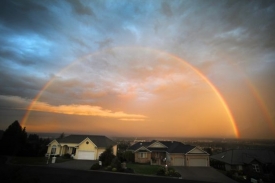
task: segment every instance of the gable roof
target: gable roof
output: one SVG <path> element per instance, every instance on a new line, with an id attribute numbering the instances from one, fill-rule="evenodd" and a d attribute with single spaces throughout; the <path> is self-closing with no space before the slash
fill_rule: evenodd
<path id="1" fill-rule="evenodd" d="M 271 151 L 258 149 L 233 149 L 214 155 L 210 156 L 211 159 L 220 161 L 226 163 L 226 164 L 235 165 L 249 164 L 250 163 L 254 160 L 256 160 L 262 163 L 270 163 L 275 164 L 275 153 Z"/>
<path id="2" fill-rule="evenodd" d="M 80 143 L 87 138 L 88 138 L 98 147 L 107 147 L 115 145 L 116 143 L 110 139 L 105 136 L 95 135 L 69 135 L 69 136 L 59 139 L 57 139 L 55 140 L 59 142 L 57 143 L 74 143 L 78 144 Z"/>
<path id="3" fill-rule="evenodd" d="M 150 142 L 145 142 L 137 143 L 129 147 L 128 150 L 136 151 L 137 150 L 143 146 L 151 151 L 163 152 L 174 153 L 186 153 L 195 148 L 195 146 L 187 145 L 184 144 L 180 142 L 174 141 L 158 141 L 154 140 Z M 157 142 L 159 142 L 162 144 L 166 146 L 167 147 L 149 147 L 153 144 Z"/>

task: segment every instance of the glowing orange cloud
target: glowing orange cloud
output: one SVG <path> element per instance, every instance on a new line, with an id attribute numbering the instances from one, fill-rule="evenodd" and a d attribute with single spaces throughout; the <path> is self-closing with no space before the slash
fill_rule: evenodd
<path id="1" fill-rule="evenodd" d="M 139 120 L 137 121 L 142 121 L 146 119 L 146 116 L 142 115 L 134 114 L 127 114 L 123 112 L 119 111 L 120 112 L 114 112 L 110 110 L 105 110 L 98 106 L 80 105 L 65 105 L 55 106 L 51 105 L 41 102 L 37 102 L 32 106 L 31 110 L 33 111 L 48 112 L 64 114 L 76 115 L 91 116 L 96 116 L 113 118 L 117 118 L 121 120 L 134 121 Z"/>

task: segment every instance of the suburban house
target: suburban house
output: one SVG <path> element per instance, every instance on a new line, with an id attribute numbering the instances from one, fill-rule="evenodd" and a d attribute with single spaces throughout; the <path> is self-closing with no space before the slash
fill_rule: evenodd
<path id="1" fill-rule="evenodd" d="M 245 175 L 251 178 L 260 179 L 264 178 L 264 177 L 272 172 L 272 167 L 274 170 L 275 160 L 275 153 L 272 151 L 257 149 L 233 149 L 217 154 L 213 155 L 210 157 L 211 165 L 212 166 L 216 168 L 221 169 L 228 171 L 234 171 L 241 174 Z"/>
<path id="2" fill-rule="evenodd" d="M 114 155 L 116 155 L 117 151 L 117 146 L 115 142 L 108 138 L 104 136 L 90 135 L 69 135 L 69 136 L 62 138 L 53 140 L 53 141 L 48 144 L 48 148 L 46 156 L 47 155 L 62 156 L 66 154 L 69 154 L 75 158 L 73 159 L 86 160 L 95 160 L 99 159 L 100 154 L 105 151 L 106 148 L 112 146 Z"/>
<path id="3" fill-rule="evenodd" d="M 209 154 L 196 146 L 186 145 L 180 142 L 174 141 L 160 141 L 154 140 L 150 142 L 139 142 L 129 147 L 127 151 L 132 151 L 135 155 L 135 162 L 140 163 L 149 163 L 152 165 L 164 165 L 166 164 L 172 166 L 202 166 L 206 167 L 209 166 Z"/>

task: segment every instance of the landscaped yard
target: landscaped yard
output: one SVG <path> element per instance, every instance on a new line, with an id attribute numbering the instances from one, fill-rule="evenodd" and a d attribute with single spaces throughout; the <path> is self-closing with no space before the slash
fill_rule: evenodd
<path id="1" fill-rule="evenodd" d="M 12 157 L 10 161 L 10 163 L 14 164 L 18 164 L 33 165 L 43 165 L 47 164 L 47 160 L 49 164 L 51 163 L 52 159 L 51 157 L 48 161 L 48 158 L 46 157 Z M 61 157 L 57 157 L 56 159 L 56 163 L 59 163 L 72 160 L 73 159 L 66 159 Z"/>
<path id="2" fill-rule="evenodd" d="M 135 173 L 139 174 L 152 175 L 156 175 L 157 171 L 161 166 L 155 165 L 147 165 L 139 164 L 127 163 L 126 166 L 127 168 L 131 168 L 133 169 Z"/>

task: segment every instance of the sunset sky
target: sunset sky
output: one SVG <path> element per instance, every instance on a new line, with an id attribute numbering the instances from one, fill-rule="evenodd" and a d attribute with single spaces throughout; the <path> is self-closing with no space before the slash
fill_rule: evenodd
<path id="1" fill-rule="evenodd" d="M 0 129 L 4 130 L 17 119 L 28 133 L 45 132 L 72 134 L 99 134 L 108 136 L 159 137 L 206 137 L 239 138 L 275 138 L 275 1 L 231 0 L 220 1 L 204 0 L 162 0 L 59 0 L 42 1 L 30 0 L 1 0 L 0 7 Z"/>

